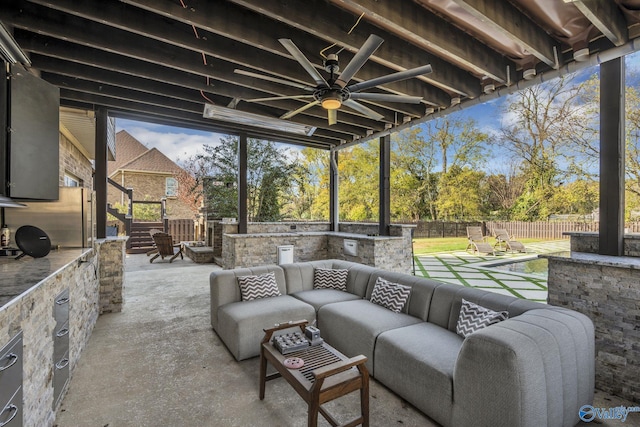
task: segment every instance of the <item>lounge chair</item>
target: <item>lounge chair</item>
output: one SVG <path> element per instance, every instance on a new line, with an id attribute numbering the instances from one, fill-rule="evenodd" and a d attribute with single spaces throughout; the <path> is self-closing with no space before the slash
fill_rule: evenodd
<path id="1" fill-rule="evenodd" d="M 183 258 L 182 244 L 173 244 L 173 239 L 171 235 L 164 233 L 161 232 L 153 234 L 152 236 L 158 252 L 150 260 L 151 264 L 156 258 L 160 257 L 164 260 L 165 257 L 171 257 L 169 261 L 170 263 L 178 256 L 180 256 L 182 260 Z M 175 252 L 175 248 L 178 248 L 178 253 Z"/>
<path id="2" fill-rule="evenodd" d="M 468 244 L 466 250 L 472 249 L 474 254 L 477 252 L 480 253 L 490 253 L 495 255 L 495 249 L 487 240 L 487 236 L 483 236 L 482 228 L 478 226 L 467 226 Z"/>
<path id="3" fill-rule="evenodd" d="M 520 242 L 516 240 L 513 240 L 513 236 L 509 234 L 506 229 L 494 229 L 493 232 L 496 239 L 496 244 L 495 242 L 494 247 L 498 247 L 500 250 L 504 250 L 514 252 L 516 251 L 521 252 L 526 252 L 525 246 Z"/>

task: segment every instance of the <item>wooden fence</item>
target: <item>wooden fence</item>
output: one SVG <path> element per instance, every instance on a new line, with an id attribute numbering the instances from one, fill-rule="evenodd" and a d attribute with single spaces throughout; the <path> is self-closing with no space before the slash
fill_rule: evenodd
<path id="1" fill-rule="evenodd" d="M 194 234 L 194 221 L 190 219 L 169 219 L 168 222 L 168 233 L 172 235 L 174 241 L 178 242 L 183 241 L 192 241 L 195 239 Z"/>
<path id="2" fill-rule="evenodd" d="M 493 228 L 504 228 L 511 234 L 518 238 L 529 238 L 550 240 L 563 239 L 568 237 L 562 234 L 568 232 L 599 232 L 599 222 L 559 221 L 540 221 L 536 222 L 506 221 L 466 222 L 426 221 L 418 221 L 414 237 L 467 237 L 466 226 L 482 226 L 486 235 L 491 235 Z M 633 233 L 640 232 L 640 222 L 634 222 L 625 224 L 628 232 Z"/>

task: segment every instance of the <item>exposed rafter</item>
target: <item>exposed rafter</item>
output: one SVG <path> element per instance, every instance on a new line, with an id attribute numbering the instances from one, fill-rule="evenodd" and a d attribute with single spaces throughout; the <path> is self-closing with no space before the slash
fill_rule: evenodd
<path id="1" fill-rule="evenodd" d="M 91 109 L 104 107 L 120 117 L 136 118 L 226 132 L 242 133 L 321 148 L 344 147 L 478 103 L 486 97 L 526 85 L 523 79 L 553 75 L 565 69 L 575 69 L 573 61 L 584 60 L 596 52 L 600 57 L 616 46 L 628 53 L 629 39 L 639 35 L 640 17 L 632 12 L 634 0 L 311 0 L 304 2 L 280 0 L 13 0 L 0 7 L 0 19 L 30 58 L 34 72 L 61 88 L 62 105 Z M 368 53 L 355 74 L 347 73 L 349 82 L 333 79 L 330 70 L 337 65 L 336 79 L 372 34 L 384 42 Z M 214 104 L 238 115 L 256 114 L 265 120 L 255 120 L 251 126 L 203 117 L 205 103 Z M 312 135 L 296 135 L 255 125 L 275 124 L 280 117 L 314 131 Z M 399 81 L 382 77 L 430 64 L 430 72 L 413 74 Z M 329 95 L 340 101 L 338 114 L 329 113 L 320 104 Z M 353 92 L 317 92 L 336 89 L 316 83 L 329 80 L 340 90 L 353 87 Z M 280 40 L 292 40 L 300 54 L 285 47 Z M 325 65 L 328 55 L 337 55 L 337 64 Z M 307 57 L 309 67 L 301 67 L 300 55 Z M 372 80 L 376 82 L 370 86 L 357 85 Z"/>

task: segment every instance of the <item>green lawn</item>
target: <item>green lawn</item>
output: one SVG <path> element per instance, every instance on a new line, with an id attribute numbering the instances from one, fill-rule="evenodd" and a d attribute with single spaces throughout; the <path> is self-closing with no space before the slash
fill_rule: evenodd
<path id="1" fill-rule="evenodd" d="M 414 255 L 421 255 L 442 252 L 464 250 L 467 245 L 467 237 L 448 237 L 446 238 L 415 238 L 413 241 Z M 516 239 L 524 244 L 543 241 L 539 239 Z M 496 241 L 491 236 L 487 241 L 492 244 Z"/>

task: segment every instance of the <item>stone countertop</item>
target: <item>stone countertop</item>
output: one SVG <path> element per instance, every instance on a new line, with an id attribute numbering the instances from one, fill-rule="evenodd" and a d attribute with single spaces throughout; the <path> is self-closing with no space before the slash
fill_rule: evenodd
<path id="1" fill-rule="evenodd" d="M 572 236 L 579 237 L 599 237 L 599 233 L 598 232 L 576 231 L 571 231 L 569 232 L 563 232 L 562 234 L 564 235 L 574 237 Z M 624 238 L 627 239 L 636 239 L 640 240 L 640 233 L 624 233 Z"/>
<path id="2" fill-rule="evenodd" d="M 257 238 L 274 237 L 321 236 L 331 236 L 351 239 L 370 240 L 389 240 L 402 239 L 402 236 L 389 236 L 369 235 L 354 233 L 323 231 L 314 232 L 308 231 L 297 232 L 293 231 L 292 232 L 266 233 L 231 234 L 224 234 L 225 237 L 236 238 Z"/>
<path id="3" fill-rule="evenodd" d="M 571 251 L 570 255 L 563 255 L 543 254 L 537 255 L 541 258 L 564 260 L 568 260 L 572 262 L 595 265 L 636 269 L 640 269 L 640 258 L 624 256 L 613 256 L 582 252 Z"/>
<path id="4" fill-rule="evenodd" d="M 18 297 L 67 266 L 72 263 L 82 259 L 94 249 L 90 248 L 70 248 L 68 249 L 58 249 L 52 250 L 47 256 L 40 258 L 33 258 L 29 256 L 25 256 L 17 261 L 14 256 L 6 256 L 0 257 L 0 311 Z"/>

